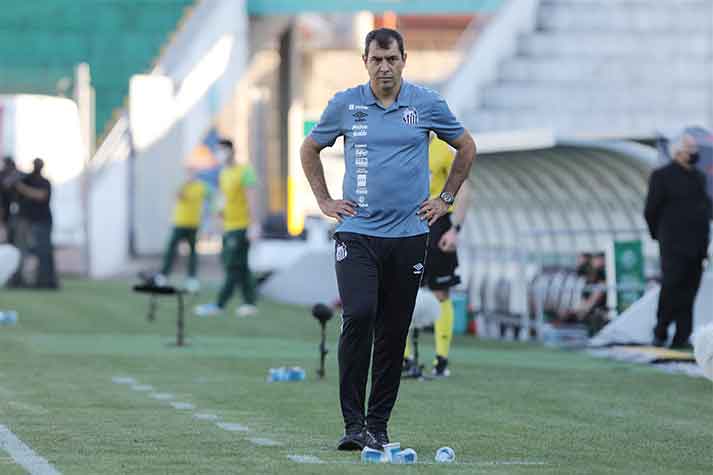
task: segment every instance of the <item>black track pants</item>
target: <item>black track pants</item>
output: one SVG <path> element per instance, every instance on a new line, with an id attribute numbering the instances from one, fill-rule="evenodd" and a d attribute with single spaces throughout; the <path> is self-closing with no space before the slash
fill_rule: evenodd
<path id="1" fill-rule="evenodd" d="M 398 393 L 405 342 L 414 309 L 415 301 L 424 268 L 428 238 L 428 234 L 401 238 L 382 238 L 350 233 L 337 233 L 335 247 L 336 271 L 343 312 L 341 334 L 339 344 L 340 393 L 341 407 L 346 430 L 360 429 L 365 424 L 372 431 L 385 430 Z M 366 387 L 370 363 L 372 367 L 372 383 L 366 418 L 364 413 Z"/>
<path id="2" fill-rule="evenodd" d="M 661 252 L 662 277 L 662 284 L 657 312 L 657 322 L 654 332 L 656 337 L 665 341 L 668 335 L 668 327 L 672 322 L 676 322 L 676 331 L 671 345 L 679 346 L 688 344 L 692 330 L 694 302 L 700 285 L 703 271 L 701 258 L 690 257 Z"/>

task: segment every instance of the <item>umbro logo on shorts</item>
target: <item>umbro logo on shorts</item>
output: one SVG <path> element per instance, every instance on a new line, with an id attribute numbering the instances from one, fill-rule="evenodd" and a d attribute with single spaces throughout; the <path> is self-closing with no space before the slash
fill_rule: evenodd
<path id="1" fill-rule="evenodd" d="M 418 275 L 423 273 L 423 271 L 424 267 L 422 263 L 419 263 L 413 266 L 413 274 Z"/>

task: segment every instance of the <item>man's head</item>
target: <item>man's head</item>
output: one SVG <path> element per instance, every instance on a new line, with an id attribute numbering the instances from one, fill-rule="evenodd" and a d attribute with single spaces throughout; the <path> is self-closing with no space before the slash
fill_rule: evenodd
<path id="1" fill-rule="evenodd" d="M 32 173 L 40 175 L 44 166 L 44 162 L 43 160 L 39 158 L 35 158 L 33 161 L 33 169 Z"/>
<path id="2" fill-rule="evenodd" d="M 221 164 L 230 166 L 235 163 L 235 158 L 233 142 L 228 139 L 222 139 L 218 142 L 217 157 L 218 160 Z"/>
<path id="3" fill-rule="evenodd" d="M 365 50 L 362 58 L 369 75 L 372 88 L 377 92 L 388 93 L 398 88 L 401 83 L 401 78 L 407 55 L 404 50 L 403 38 L 398 31 L 386 28 L 379 28 L 368 33 L 365 39 Z"/>
<path id="4" fill-rule="evenodd" d="M 672 159 L 684 166 L 688 167 L 695 164 L 699 160 L 698 147 L 695 138 L 689 134 L 685 133 L 670 143 L 670 152 Z"/>
<path id="5" fill-rule="evenodd" d="M 597 253 L 593 255 L 592 260 L 592 267 L 596 269 L 604 269 L 606 266 L 606 261 L 605 254 L 601 253 Z"/>
<path id="6" fill-rule="evenodd" d="M 2 171 L 5 172 L 9 172 L 16 169 L 16 166 L 14 160 L 11 156 L 5 156 L 3 160 L 2 167 Z"/>

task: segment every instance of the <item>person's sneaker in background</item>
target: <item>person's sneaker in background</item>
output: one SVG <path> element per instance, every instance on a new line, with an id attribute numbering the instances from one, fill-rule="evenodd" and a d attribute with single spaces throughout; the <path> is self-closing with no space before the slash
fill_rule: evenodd
<path id="1" fill-rule="evenodd" d="M 258 312 L 257 306 L 250 304 L 244 304 L 239 306 L 236 310 L 236 317 L 242 318 L 256 315 Z"/>
<path id="2" fill-rule="evenodd" d="M 195 315 L 201 317 L 205 317 L 214 316 L 219 314 L 223 311 L 217 304 L 213 303 L 206 304 L 202 304 L 195 307 L 194 311 Z"/>
<path id="3" fill-rule="evenodd" d="M 448 359 L 440 356 L 436 356 L 435 366 L 432 371 L 432 375 L 436 377 L 446 377 L 450 376 L 450 371 L 448 368 Z"/>
<path id="4" fill-rule="evenodd" d="M 413 358 L 405 358 L 403 359 L 402 368 L 402 375 L 409 375 L 412 370 L 412 369 L 415 365 Z"/>

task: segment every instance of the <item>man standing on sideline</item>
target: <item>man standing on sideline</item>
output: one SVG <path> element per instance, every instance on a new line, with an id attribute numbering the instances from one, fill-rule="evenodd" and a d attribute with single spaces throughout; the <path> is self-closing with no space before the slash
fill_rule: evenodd
<path id="1" fill-rule="evenodd" d="M 209 197 L 209 186 L 197 177 L 197 171 L 193 169 L 188 169 L 188 178 L 178 191 L 173 214 L 173 229 L 164 256 L 161 273 L 155 277 L 157 285 L 164 285 L 167 281 L 172 269 L 179 242 L 186 241 L 189 247 L 188 272 L 188 277 L 185 283 L 185 289 L 190 292 L 198 292 L 200 285 L 197 278 L 198 260 L 196 248 L 198 230 L 200 226 L 203 208 L 206 201 Z"/>
<path id="2" fill-rule="evenodd" d="M 257 195 L 255 187 L 257 181 L 255 172 L 250 164 L 240 164 L 236 162 L 233 144 L 231 140 L 220 140 L 218 147 L 219 161 L 225 164 L 219 178 L 219 185 L 225 204 L 221 213 L 223 221 L 222 259 L 225 273 L 224 282 L 215 303 L 203 304 L 196 307 L 195 312 L 197 316 L 212 316 L 222 312 L 232 295 L 237 284 L 241 285 L 243 301 L 236 311 L 238 318 L 257 314 L 256 299 L 256 284 L 248 264 L 248 254 L 250 242 L 259 238 L 259 221 L 256 214 L 257 206 Z"/>
<path id="3" fill-rule="evenodd" d="M 300 150 L 302 166 L 322 213 L 339 221 L 335 235 L 336 274 L 343 310 L 338 359 L 340 372 L 340 400 L 346 435 L 338 443 L 338 450 L 359 450 L 366 445 L 381 450 L 388 441 L 387 424 L 398 393 L 405 342 L 424 268 L 429 227 L 446 213 L 475 159 L 475 143 L 452 114 L 444 100 L 435 91 L 401 80 L 407 57 L 402 36 L 395 30 L 381 28 L 367 34 L 362 59 L 369 76 L 369 82 L 336 94 L 325 108 L 319 123 L 305 140 Z M 458 150 L 451 172 L 439 197 L 429 200 L 428 144 L 430 130 Z M 333 145 L 339 136 L 344 137 L 345 167 L 342 199 L 334 199 L 329 195 L 319 154 L 323 148 Z M 370 363 L 372 368 L 370 397 L 365 415 L 365 395 Z"/>
<path id="4" fill-rule="evenodd" d="M 425 284 L 433 293 L 440 304 L 440 314 L 434 325 L 436 357 L 432 373 L 436 377 L 449 377 L 448 357 L 453 334 L 454 311 L 449 289 L 461 282 L 455 273 L 458 263 L 457 252 L 458 235 L 465 219 L 470 200 L 469 186 L 466 180 L 460 190 L 456 203 L 448 208 L 448 212 L 439 218 L 430 228 L 428 249 L 424 277 Z M 437 198 L 443 189 L 450 172 L 455 157 L 453 152 L 446 142 L 434 137 L 432 132 L 429 147 L 430 198 Z M 413 369 L 415 364 L 412 358 L 410 342 L 408 338 L 404 355 L 404 371 L 407 375 Z"/>
<path id="5" fill-rule="evenodd" d="M 22 273 L 24 257 L 30 252 L 36 255 L 38 260 L 38 267 L 35 288 L 55 289 L 59 287 L 55 269 L 53 248 L 51 240 L 52 227 L 53 223 L 50 205 L 52 188 L 50 182 L 41 174 L 45 163 L 39 157 L 33 160 L 33 171 L 16 182 L 13 187 L 19 197 L 19 213 L 17 233 L 17 238 L 22 256 L 18 271 L 13 279 L 12 284 L 16 286 L 23 286 Z"/>
<path id="6" fill-rule="evenodd" d="M 654 171 L 651 175 L 644 213 L 651 237 L 659 242 L 662 274 L 662 282 L 657 313 L 657 323 L 654 329 L 654 346 L 664 346 L 668 339 L 668 326 L 676 321 L 676 330 L 670 348 L 689 348 L 689 338 L 692 330 L 693 306 L 702 276 L 702 263 L 706 256 L 710 238 L 711 202 L 707 194 L 705 175 L 694 167 L 699 158 L 695 138 L 685 133 L 670 146 L 673 162 Z"/>

